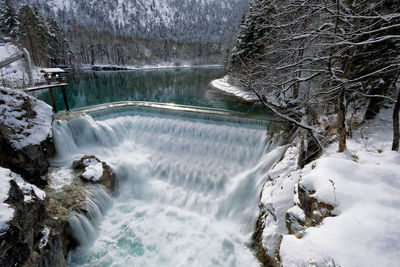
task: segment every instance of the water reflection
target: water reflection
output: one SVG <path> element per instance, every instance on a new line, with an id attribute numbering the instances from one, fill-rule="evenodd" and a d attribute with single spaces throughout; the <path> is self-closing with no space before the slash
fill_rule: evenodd
<path id="1" fill-rule="evenodd" d="M 170 69 L 138 71 L 114 72 L 94 72 L 74 73 L 69 75 L 68 79 L 70 84 L 67 88 L 67 95 L 71 109 L 101 104 L 109 102 L 122 101 L 144 101 L 172 103 L 205 107 L 220 108 L 235 111 L 257 113 L 264 113 L 265 109 L 255 108 L 253 104 L 241 101 L 237 98 L 214 89 L 209 86 L 210 81 L 223 75 L 221 68 L 192 68 L 188 69 Z M 62 97 L 61 90 L 54 90 L 58 110 L 65 110 Z M 46 90 L 38 94 L 38 97 L 50 104 L 51 102 L 50 97 Z"/>

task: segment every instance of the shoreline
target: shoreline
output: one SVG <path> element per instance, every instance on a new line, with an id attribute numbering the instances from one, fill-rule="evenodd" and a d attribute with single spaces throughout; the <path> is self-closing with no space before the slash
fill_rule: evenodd
<path id="1" fill-rule="evenodd" d="M 94 71 L 92 72 L 105 71 L 132 71 L 153 70 L 176 69 L 202 68 L 223 68 L 223 65 L 219 64 L 214 64 L 194 65 L 188 64 L 178 65 L 172 64 L 145 65 L 139 66 L 135 66 L 125 65 L 127 66 L 119 65 L 101 65 L 103 64 L 95 65 L 79 65 L 75 68 L 72 68 L 72 72 L 76 71 L 89 72 Z"/>
<path id="2" fill-rule="evenodd" d="M 246 91 L 243 89 L 239 87 L 233 85 L 228 82 L 229 76 L 224 76 L 224 77 L 217 79 L 214 80 L 210 82 L 210 86 L 214 88 L 224 92 L 235 96 L 249 102 L 257 102 L 258 100 L 257 96 L 254 93 Z"/>

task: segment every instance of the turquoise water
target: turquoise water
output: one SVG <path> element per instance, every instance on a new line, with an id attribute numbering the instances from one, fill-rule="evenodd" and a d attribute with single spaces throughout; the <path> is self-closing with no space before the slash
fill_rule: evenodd
<path id="1" fill-rule="evenodd" d="M 241 112 L 250 112 L 254 114 L 264 114 L 265 110 L 252 104 L 241 100 L 234 96 L 225 93 L 219 90 L 212 88 L 209 84 L 212 80 L 223 76 L 223 69 L 215 67 L 199 68 L 164 69 L 114 72 L 89 72 L 73 73 L 68 76 L 69 85 L 67 88 L 67 95 L 70 107 L 73 109 L 111 102 L 122 101 L 144 101 L 181 104 L 188 105 L 224 109 Z M 58 110 L 63 110 L 65 109 L 61 91 L 55 88 L 54 93 Z M 51 105 L 51 100 L 47 90 L 38 93 L 38 98 L 46 102 Z"/>

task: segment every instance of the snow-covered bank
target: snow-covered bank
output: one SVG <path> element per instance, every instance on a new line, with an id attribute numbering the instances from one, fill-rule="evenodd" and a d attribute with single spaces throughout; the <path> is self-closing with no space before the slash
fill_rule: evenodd
<path id="1" fill-rule="evenodd" d="M 398 225 L 400 218 L 400 154 L 391 150 L 392 131 L 391 120 L 391 109 L 385 109 L 374 121 L 367 123 L 353 133 L 353 139 L 348 140 L 348 149 L 343 153 L 337 153 L 337 143 L 330 146 L 322 157 L 306 166 L 301 170 L 296 170 L 297 150 L 293 148 L 288 150 L 284 159 L 268 173 L 270 180 L 264 185 L 261 203 L 262 210 L 266 214 L 263 218 L 264 227 L 262 235 L 263 246 L 269 256 L 287 266 L 400 266 L 400 229 Z"/>
<path id="2" fill-rule="evenodd" d="M 151 65 L 140 65 L 136 66 L 130 65 L 109 65 L 105 64 L 87 65 L 79 65 L 75 68 L 79 71 L 122 71 L 143 70 L 148 70 L 167 69 L 171 69 L 194 68 L 221 68 L 224 66 L 216 64 L 194 65 L 188 62 L 180 64 L 178 64 L 171 62 L 166 62 L 168 63 L 163 63 Z"/>
<path id="3" fill-rule="evenodd" d="M 247 101 L 257 101 L 258 99 L 256 95 L 252 92 L 250 92 L 236 86 L 232 85 L 228 82 L 229 76 L 225 76 L 225 77 L 218 79 L 214 80 L 210 83 L 212 87 L 233 95 L 234 95 Z"/>

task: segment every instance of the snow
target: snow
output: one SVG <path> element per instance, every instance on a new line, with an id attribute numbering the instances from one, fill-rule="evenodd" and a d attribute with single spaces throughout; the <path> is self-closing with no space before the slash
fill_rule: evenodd
<path id="1" fill-rule="evenodd" d="M 27 182 L 19 175 L 13 173 L 13 175 L 12 175 L 17 184 L 20 188 L 24 194 L 24 201 L 26 202 L 30 202 L 33 198 L 32 193 L 34 192 L 37 197 L 41 200 L 44 200 L 46 196 L 46 193 L 42 190 L 40 189 L 36 186 Z"/>
<path id="2" fill-rule="evenodd" d="M 28 74 L 25 65 L 24 59 L 21 59 L 1 69 L 1 86 L 5 86 L 15 88 L 21 88 L 26 87 L 29 82 Z M 21 51 L 18 47 L 11 43 L 6 43 L 5 46 L 0 46 L 0 61 L 1 61 L 17 53 L 21 53 Z M 33 79 L 32 83 L 38 83 L 44 79 L 38 67 L 32 67 L 32 73 Z"/>
<path id="3" fill-rule="evenodd" d="M 297 161 L 297 150 L 293 147 L 289 147 L 286 152 L 284 158 L 270 170 L 267 172 L 268 180 L 264 185 L 262 191 L 260 203 L 264 211 L 268 212 L 268 216 L 265 218 L 264 223 L 265 227 L 262 236 L 262 243 L 268 254 L 272 257 L 274 257 L 274 252 L 278 248 L 281 234 L 287 234 L 286 223 L 286 214 L 287 210 L 293 207 L 294 190 L 295 186 L 299 179 L 299 175 L 296 171 Z"/>
<path id="4" fill-rule="evenodd" d="M 228 93 L 234 95 L 247 101 L 256 101 L 258 100 L 257 96 L 253 93 L 248 91 L 243 90 L 243 89 L 236 86 L 232 85 L 228 82 L 229 76 L 222 77 L 224 78 L 214 80 L 210 83 L 215 88 Z"/>
<path id="5" fill-rule="evenodd" d="M 24 201 L 28 202 L 32 201 L 34 197 L 32 194 L 34 192 L 37 197 L 42 201 L 46 196 L 45 192 L 40 189 L 34 185 L 29 183 L 25 182 L 21 176 L 15 173 L 11 172 L 11 170 L 0 167 L 0 231 L 7 230 L 9 226 L 8 223 L 13 217 L 14 209 L 4 202 L 10 196 L 8 195 L 10 188 L 10 181 L 14 180 L 20 188 L 24 195 Z"/>
<path id="6" fill-rule="evenodd" d="M 42 233 L 42 237 L 39 243 L 39 249 L 41 249 L 46 246 L 48 242 L 48 238 L 50 233 L 50 230 L 46 225 L 41 232 Z"/>
<path id="7" fill-rule="evenodd" d="M 40 68 L 40 72 L 51 73 L 61 73 L 66 72 L 63 69 L 59 68 Z"/>
<path id="8" fill-rule="evenodd" d="M 0 168 L 0 231 L 3 231 L 8 229 L 8 224 L 7 224 L 13 217 L 14 209 L 4 202 L 8 197 L 8 194 L 10 187 L 9 181 L 11 180 L 11 171 L 6 169 Z"/>
<path id="9" fill-rule="evenodd" d="M 291 214 L 302 221 L 304 221 L 306 218 L 303 210 L 298 206 L 294 206 L 288 210 L 288 211 L 286 212 Z"/>
<path id="10" fill-rule="evenodd" d="M 274 248 L 267 242 L 272 242 L 270 237 L 283 235 L 280 247 L 280 255 L 282 266 L 400 266 L 400 229 L 397 224 L 400 220 L 400 153 L 391 151 L 392 130 L 391 121 L 391 108 L 380 113 L 376 120 L 367 123 L 357 130 L 353 130 L 353 139 L 348 140 L 348 149 L 343 153 L 337 153 L 337 144 L 330 145 L 322 157 L 306 166 L 303 170 L 286 170 L 292 163 L 289 159 L 278 164 L 277 169 L 271 171 L 271 180 L 264 187 L 261 203 L 265 206 L 270 205 L 277 216 L 277 220 L 273 220 L 270 215 L 265 219 L 266 228 L 263 234 L 263 240 L 265 248 Z M 299 218 L 304 218 L 304 214 L 298 206 L 293 204 L 298 202 L 296 191 L 297 181 L 304 187 L 315 192 L 312 196 L 320 202 L 328 204 L 334 207 L 332 213 L 337 216 L 325 218 L 320 226 L 306 228 L 301 236 L 288 234 L 284 226 L 285 221 L 281 214 L 288 212 Z M 293 157 L 296 151 L 290 149 L 286 154 L 287 158 Z M 275 227 L 270 226 L 273 222 Z"/>
<path id="11" fill-rule="evenodd" d="M 381 153 L 359 152 L 360 160 L 357 164 L 349 153 L 339 154 L 334 152 L 326 155 L 318 161 L 316 168 L 305 175 L 301 183 L 317 192 L 313 195 L 320 201 L 334 206 L 337 217 L 325 219 L 321 227 L 307 229 L 305 236 L 301 239 L 297 239 L 292 236 L 285 236 L 282 242 L 281 253 L 284 266 L 301 262 L 305 264 L 311 259 L 323 260 L 317 255 L 326 255 L 342 266 L 394 266 L 400 264 L 400 230 L 398 226 L 400 219 L 400 176 L 399 172 L 400 154 L 388 151 Z M 336 189 L 334 191 L 332 183 L 328 180 L 334 181 Z M 296 251 L 300 254 L 293 255 L 290 251 Z M 303 259 L 304 255 L 307 255 L 307 260 Z M 335 203 L 335 194 L 338 199 Z"/>
<path id="12" fill-rule="evenodd" d="M 44 102 L 32 97 L 21 91 L 12 89 L 6 89 L 4 88 L 0 90 L 0 100 L 4 100 L 0 104 L 0 124 L 3 124 L 12 130 L 10 141 L 12 146 L 16 149 L 19 150 L 30 145 L 35 145 L 39 144 L 47 138 L 52 136 L 52 130 L 51 126 L 52 120 L 52 108 Z M 32 104 L 32 109 L 36 114 L 33 118 L 29 118 L 26 110 L 22 106 L 29 99 Z"/>
<path id="13" fill-rule="evenodd" d="M 99 181 L 103 174 L 103 167 L 101 162 L 97 161 L 97 159 L 93 158 L 89 158 L 91 159 L 85 159 L 83 162 L 86 168 L 85 167 L 85 171 L 81 176 L 86 179 L 91 181 L 95 182 Z"/>

